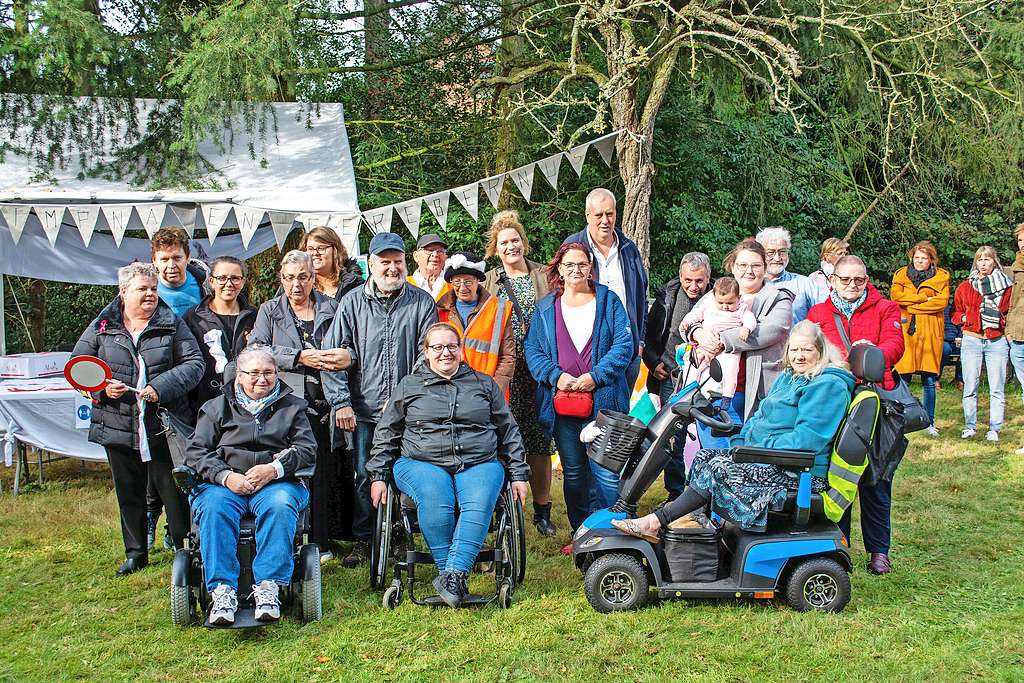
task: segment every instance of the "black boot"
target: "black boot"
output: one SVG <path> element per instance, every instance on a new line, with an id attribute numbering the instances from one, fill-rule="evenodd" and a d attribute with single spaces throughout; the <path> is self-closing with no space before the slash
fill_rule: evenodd
<path id="1" fill-rule="evenodd" d="M 551 521 L 550 516 L 552 505 L 549 501 L 549 503 L 542 505 L 535 503 L 533 504 L 534 512 L 534 524 L 538 532 L 543 536 L 550 537 L 556 535 L 556 529 Z"/>

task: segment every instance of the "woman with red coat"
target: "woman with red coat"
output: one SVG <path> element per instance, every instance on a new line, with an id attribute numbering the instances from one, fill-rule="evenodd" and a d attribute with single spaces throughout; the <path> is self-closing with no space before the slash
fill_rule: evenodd
<path id="1" fill-rule="evenodd" d="M 901 311 L 898 304 L 883 297 L 868 281 L 865 264 L 857 256 L 844 256 L 836 262 L 831 278 L 832 288 L 829 299 L 812 307 L 806 318 L 818 324 L 829 341 L 846 357 L 851 347 L 860 344 L 871 344 L 880 348 L 885 358 L 887 370 L 883 387 L 890 389 L 895 386 L 892 368 L 904 354 L 904 338 L 901 323 Z M 862 533 L 865 548 L 870 555 L 868 571 L 874 574 L 888 574 L 891 570 L 889 552 L 891 541 L 891 481 L 878 480 L 874 485 L 868 485 L 862 478 L 859 488 Z M 840 521 L 840 527 L 849 540 L 852 506 Z"/>

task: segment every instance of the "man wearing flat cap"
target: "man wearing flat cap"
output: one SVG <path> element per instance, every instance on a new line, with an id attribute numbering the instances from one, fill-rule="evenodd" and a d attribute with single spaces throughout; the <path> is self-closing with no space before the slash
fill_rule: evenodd
<path id="1" fill-rule="evenodd" d="M 431 295 L 406 281 L 405 248 L 402 239 L 396 233 L 379 233 L 370 241 L 368 262 L 370 275 L 364 286 L 349 292 L 341 299 L 333 324 L 324 342 L 326 348 L 347 348 L 352 355 L 352 363 L 348 370 L 324 373 L 324 393 L 333 408 L 336 428 L 354 433 L 354 459 L 356 491 L 354 504 L 353 531 L 356 541 L 352 551 L 343 561 L 345 566 L 355 567 L 368 559 L 373 509 L 370 499 L 366 466 L 377 422 L 397 383 L 412 370 L 419 356 L 423 335 L 427 328 L 438 320 L 435 302 Z"/>
<path id="2" fill-rule="evenodd" d="M 425 291 L 438 301 L 450 291 L 450 286 L 442 275 L 447 255 L 447 244 L 438 234 L 430 233 L 421 236 L 417 242 L 416 249 L 413 253 L 413 259 L 417 266 L 416 271 L 406 279 L 411 284 Z"/>

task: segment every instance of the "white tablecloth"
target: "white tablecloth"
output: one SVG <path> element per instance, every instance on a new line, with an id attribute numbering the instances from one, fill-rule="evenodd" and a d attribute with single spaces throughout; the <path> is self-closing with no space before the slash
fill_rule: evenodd
<path id="1" fill-rule="evenodd" d="M 0 382 L 0 436 L 3 440 L 5 465 L 11 466 L 15 440 L 62 455 L 87 460 L 106 461 L 105 451 L 101 446 L 87 441 L 89 420 L 91 408 L 89 401 L 71 387 L 63 377 L 29 380 L 8 380 Z"/>

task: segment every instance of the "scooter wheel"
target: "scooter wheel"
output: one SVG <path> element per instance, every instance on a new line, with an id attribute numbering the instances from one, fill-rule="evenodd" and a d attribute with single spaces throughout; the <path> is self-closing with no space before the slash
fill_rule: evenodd
<path id="1" fill-rule="evenodd" d="M 640 609 L 648 600 L 650 583 L 645 569 L 639 561 L 630 555 L 620 554 L 608 554 L 600 557 L 587 569 L 584 581 L 586 597 L 595 610 L 605 613 Z"/>
<path id="2" fill-rule="evenodd" d="M 797 565 L 787 581 L 785 594 L 788 604 L 795 610 L 803 612 L 811 611 L 840 612 L 849 602 L 851 595 L 851 583 L 849 574 L 836 560 L 820 557 L 807 560 Z"/>

